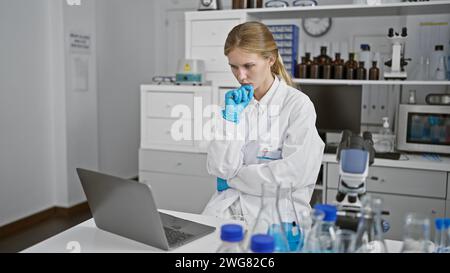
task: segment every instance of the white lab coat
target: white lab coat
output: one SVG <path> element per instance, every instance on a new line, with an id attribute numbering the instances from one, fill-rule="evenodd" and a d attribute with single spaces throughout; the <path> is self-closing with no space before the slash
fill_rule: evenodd
<path id="1" fill-rule="evenodd" d="M 220 119 L 224 125 L 221 131 L 216 130 L 216 135 L 224 137 L 229 134 L 228 128 L 241 132 L 244 137 L 240 139 L 231 140 L 216 138 L 209 142 L 207 160 L 207 169 L 210 174 L 227 180 L 230 188 L 224 191 L 215 193 L 202 213 L 228 219 L 234 214 L 242 213 L 247 223 L 253 223 L 257 216 L 261 205 L 261 186 L 263 182 L 276 183 L 292 183 L 294 204 L 297 212 L 311 209 L 309 204 L 320 168 L 325 145 L 319 136 L 315 126 L 316 116 L 314 105 L 306 95 L 275 77 L 274 82 L 269 90 L 259 102 L 253 99 L 241 114 L 240 122 L 238 124 Z M 278 130 L 275 129 L 278 121 Z"/>

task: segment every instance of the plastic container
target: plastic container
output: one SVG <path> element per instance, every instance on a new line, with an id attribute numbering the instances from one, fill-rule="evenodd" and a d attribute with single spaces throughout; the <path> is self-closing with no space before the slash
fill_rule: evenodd
<path id="1" fill-rule="evenodd" d="M 242 242 L 244 237 L 243 232 L 243 228 L 241 225 L 235 224 L 226 224 L 221 227 L 221 237 L 222 243 L 220 247 L 218 248 L 217 253 L 243 253 L 244 249 L 242 248 L 241 243 Z"/>

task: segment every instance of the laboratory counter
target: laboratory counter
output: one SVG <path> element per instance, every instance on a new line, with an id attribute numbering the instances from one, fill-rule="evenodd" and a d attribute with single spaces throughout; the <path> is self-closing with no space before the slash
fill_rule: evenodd
<path id="1" fill-rule="evenodd" d="M 23 253 L 64 253 L 75 252 L 88 253 L 103 252 L 112 253 L 117 252 L 140 253 L 165 252 L 166 251 L 132 240 L 101 230 L 97 228 L 93 219 L 91 219 L 24 250 Z M 215 253 L 221 243 L 220 238 L 220 228 L 223 223 L 238 222 L 203 215 L 164 210 L 159 211 L 193 221 L 217 227 L 215 232 L 180 247 L 166 252 L 187 253 Z M 396 253 L 400 251 L 401 245 L 401 241 L 385 240 L 390 253 Z"/>
<path id="2" fill-rule="evenodd" d="M 401 154 L 400 159 L 395 160 L 376 158 L 372 166 L 389 167 L 426 170 L 450 172 L 450 157 L 434 155 L 420 154 Z M 336 154 L 331 154 L 325 153 L 322 161 L 326 163 L 337 163 Z"/>

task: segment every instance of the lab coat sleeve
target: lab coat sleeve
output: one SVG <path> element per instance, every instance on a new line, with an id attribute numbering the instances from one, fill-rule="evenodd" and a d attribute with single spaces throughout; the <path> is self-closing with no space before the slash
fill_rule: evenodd
<path id="1" fill-rule="evenodd" d="M 236 176 L 228 181 L 229 186 L 245 193 L 254 195 L 261 196 L 261 185 L 265 182 L 281 184 L 282 183 L 292 183 L 295 189 L 308 188 L 309 192 L 314 187 L 320 168 L 323 156 L 324 144 L 319 135 L 315 126 L 316 116 L 313 103 L 308 99 L 300 107 L 296 106 L 289 117 L 289 123 L 282 146 L 282 159 L 273 161 L 268 163 L 250 165 L 241 167 Z"/>
<path id="2" fill-rule="evenodd" d="M 214 137 L 209 143 L 207 150 L 207 171 L 211 175 L 225 179 L 229 179 L 237 174 L 243 163 L 243 153 L 242 149 L 245 144 L 245 125 L 242 121 L 236 124 L 236 123 L 225 120 L 221 117 L 216 117 L 214 125 Z"/>

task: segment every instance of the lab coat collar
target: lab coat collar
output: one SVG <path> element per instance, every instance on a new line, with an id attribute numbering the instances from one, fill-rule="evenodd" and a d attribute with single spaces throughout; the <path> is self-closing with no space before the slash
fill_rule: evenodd
<path id="1" fill-rule="evenodd" d="M 251 103 L 255 108 L 257 104 L 264 107 L 259 107 L 263 112 L 273 106 L 279 107 L 280 109 L 283 98 L 279 89 L 279 87 L 283 85 L 283 82 L 275 75 L 275 79 L 272 85 L 265 95 L 258 101 L 254 98 Z M 268 112 L 269 116 L 277 116 L 279 115 L 279 111 L 272 111 L 274 110 Z M 280 93 L 278 94 L 275 93 Z"/>

